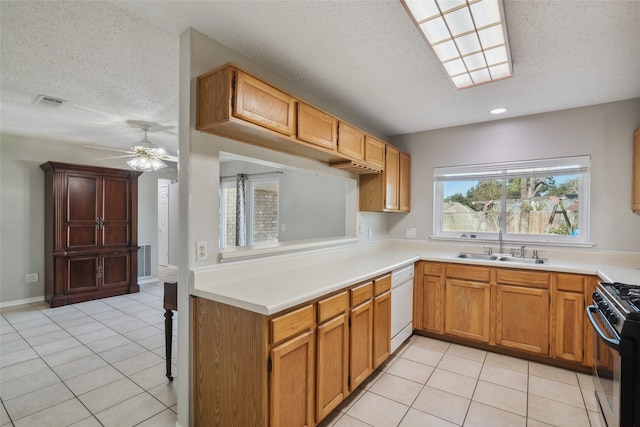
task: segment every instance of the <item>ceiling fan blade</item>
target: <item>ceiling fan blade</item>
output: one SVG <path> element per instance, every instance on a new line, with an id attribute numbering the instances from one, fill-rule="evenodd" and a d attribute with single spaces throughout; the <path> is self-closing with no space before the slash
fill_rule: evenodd
<path id="1" fill-rule="evenodd" d="M 83 147 L 91 149 L 95 149 L 102 150 L 117 152 L 132 154 L 133 153 L 129 150 L 115 149 L 114 148 L 102 147 L 85 145 Z"/>
<path id="2" fill-rule="evenodd" d="M 94 159 L 97 160 L 106 160 L 113 159 L 126 158 L 137 157 L 137 154 L 127 154 L 129 155 L 116 156 Z"/>

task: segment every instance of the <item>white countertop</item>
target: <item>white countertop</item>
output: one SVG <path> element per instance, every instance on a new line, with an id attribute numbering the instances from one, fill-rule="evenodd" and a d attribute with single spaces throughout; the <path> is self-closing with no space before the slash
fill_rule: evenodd
<path id="1" fill-rule="evenodd" d="M 388 240 L 372 243 L 351 245 L 301 253 L 285 254 L 191 269 L 192 295 L 221 302 L 259 313 L 269 315 L 383 274 L 420 260 L 506 267 L 499 261 L 483 261 L 451 258 L 460 251 L 481 252 L 477 249 L 461 249 L 461 245 L 398 240 Z M 541 256 L 550 258 L 550 264 L 509 264 L 511 268 L 542 270 L 599 275 L 603 280 L 640 284 L 640 253 L 630 252 L 603 252 L 599 251 L 581 252 L 565 250 L 542 251 Z"/>

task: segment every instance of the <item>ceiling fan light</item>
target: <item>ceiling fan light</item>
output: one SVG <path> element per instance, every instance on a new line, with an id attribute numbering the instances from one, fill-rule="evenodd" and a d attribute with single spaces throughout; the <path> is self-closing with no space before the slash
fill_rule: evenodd
<path id="1" fill-rule="evenodd" d="M 165 163 L 158 159 L 154 158 L 150 158 L 142 156 L 131 158 L 127 163 L 130 167 L 136 170 L 140 170 L 146 172 L 156 171 L 167 166 Z"/>

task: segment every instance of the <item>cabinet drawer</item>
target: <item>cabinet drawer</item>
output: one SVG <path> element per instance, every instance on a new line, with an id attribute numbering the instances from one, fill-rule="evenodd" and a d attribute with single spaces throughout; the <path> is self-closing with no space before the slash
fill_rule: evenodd
<path id="1" fill-rule="evenodd" d="M 345 312 L 349 309 L 349 296 L 347 291 L 341 293 L 318 302 L 318 323 L 322 323 L 336 316 Z"/>
<path id="2" fill-rule="evenodd" d="M 423 265 L 423 269 L 424 275 L 433 275 L 440 276 L 442 271 L 442 266 L 440 263 L 436 263 L 424 262 Z"/>
<path id="3" fill-rule="evenodd" d="M 271 320 L 272 343 L 278 343 L 312 328 L 314 325 L 315 310 L 313 305 L 308 305 L 292 312 L 275 318 Z"/>
<path id="4" fill-rule="evenodd" d="M 372 298 L 373 296 L 373 282 L 369 282 L 356 287 L 351 290 L 351 307 L 354 307 Z"/>
<path id="5" fill-rule="evenodd" d="M 570 274 L 556 273 L 556 285 L 558 290 L 566 291 L 584 293 L 584 281 L 585 277 L 582 275 Z"/>
<path id="6" fill-rule="evenodd" d="M 485 267 L 466 266 L 460 265 L 455 265 L 451 264 L 447 266 L 446 273 L 447 277 L 470 280 L 478 282 L 489 282 L 490 278 L 490 269 Z"/>
<path id="7" fill-rule="evenodd" d="M 392 276 L 389 275 L 382 277 L 374 281 L 374 295 L 377 296 L 391 289 L 391 277 Z"/>
<path id="8" fill-rule="evenodd" d="M 498 269 L 497 272 L 497 283 L 501 284 L 516 285 L 526 287 L 530 287 L 548 289 L 549 287 L 549 273 L 526 270 Z"/>

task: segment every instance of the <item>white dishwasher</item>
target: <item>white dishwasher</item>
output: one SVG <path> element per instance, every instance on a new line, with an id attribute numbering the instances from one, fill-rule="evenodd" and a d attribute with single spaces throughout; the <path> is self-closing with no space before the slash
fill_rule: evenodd
<path id="1" fill-rule="evenodd" d="M 407 266 L 392 272 L 391 307 L 391 350 L 392 354 L 412 333 L 413 291 L 414 264 Z"/>

